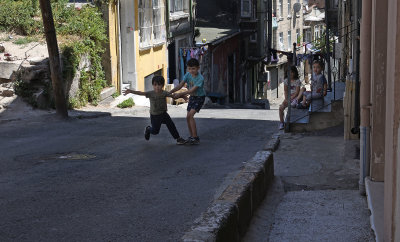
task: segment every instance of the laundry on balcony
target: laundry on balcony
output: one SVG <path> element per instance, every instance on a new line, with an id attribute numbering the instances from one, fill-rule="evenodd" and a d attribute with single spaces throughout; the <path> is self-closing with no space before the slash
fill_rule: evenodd
<path id="1" fill-rule="evenodd" d="M 198 60 L 201 66 L 201 64 L 204 56 L 207 52 L 208 50 L 208 46 L 203 46 L 199 47 L 183 47 L 179 49 L 179 66 L 181 78 L 186 74 L 187 64 L 188 61 L 193 58 Z"/>

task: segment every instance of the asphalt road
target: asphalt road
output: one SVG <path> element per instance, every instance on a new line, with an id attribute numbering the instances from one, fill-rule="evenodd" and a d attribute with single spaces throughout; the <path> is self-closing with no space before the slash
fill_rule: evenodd
<path id="1" fill-rule="evenodd" d="M 46 118 L 29 121 L 24 120 L 0 124 L 0 241 L 177 241 L 207 207 L 213 199 L 215 193 L 228 174 L 236 171 L 266 143 L 268 139 L 277 129 L 277 114 L 276 110 L 240 110 L 224 109 L 216 110 L 204 109 L 198 116 L 197 122 L 201 142 L 200 146 L 177 146 L 164 125 L 159 136 L 152 136 L 150 141 L 145 141 L 143 135 L 144 128 L 149 122 L 148 114 L 144 112 L 133 112 L 134 116 L 116 116 L 103 118 L 62 121 Z M 174 107 L 170 113 L 183 137 L 188 137 L 184 109 Z"/>

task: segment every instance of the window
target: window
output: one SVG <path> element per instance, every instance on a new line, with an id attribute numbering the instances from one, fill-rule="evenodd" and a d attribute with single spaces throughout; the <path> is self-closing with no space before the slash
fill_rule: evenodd
<path id="1" fill-rule="evenodd" d="M 288 31 L 288 48 L 289 50 L 292 49 L 292 42 L 291 35 L 291 31 Z"/>
<path id="2" fill-rule="evenodd" d="M 153 44 L 157 45 L 165 42 L 166 37 L 165 22 L 165 0 L 139 0 L 139 32 L 140 42 L 139 46 L 141 49 L 150 48 Z"/>
<path id="3" fill-rule="evenodd" d="M 250 38 L 250 42 L 255 43 L 257 42 L 257 33 L 255 33 L 251 35 Z"/>
<path id="4" fill-rule="evenodd" d="M 170 0 L 169 3 L 169 9 L 171 13 L 178 12 L 189 12 L 189 0 Z"/>
<path id="5" fill-rule="evenodd" d="M 153 20 L 153 26 L 154 42 L 155 44 L 159 44 L 164 43 L 166 38 L 165 19 L 165 9 L 164 0 L 153 0 L 153 15 L 154 13 Z"/>
<path id="6" fill-rule="evenodd" d="M 251 17 L 251 0 L 242 0 L 241 3 L 241 16 L 244 17 Z"/>
<path id="7" fill-rule="evenodd" d="M 286 49 L 284 47 L 283 32 L 280 32 L 279 35 L 279 48 L 282 50 Z"/>
<path id="8" fill-rule="evenodd" d="M 146 48 L 150 46 L 151 46 L 152 42 L 151 41 L 152 35 L 153 17 L 152 0 L 139 0 L 139 26 L 140 48 Z"/>
<path id="9" fill-rule="evenodd" d="M 279 17 L 282 17 L 283 15 L 283 0 L 279 0 L 278 6 L 279 8 Z"/>
<path id="10" fill-rule="evenodd" d="M 287 2 L 288 6 L 288 16 L 292 15 L 291 14 L 291 0 L 288 0 L 288 4 Z"/>
<path id="11" fill-rule="evenodd" d="M 301 38 L 300 31 L 298 28 L 296 31 L 296 40 L 297 44 L 300 44 L 301 42 Z"/>
<path id="12" fill-rule="evenodd" d="M 314 40 L 320 39 L 319 38 L 319 26 L 315 26 L 314 31 Z"/>

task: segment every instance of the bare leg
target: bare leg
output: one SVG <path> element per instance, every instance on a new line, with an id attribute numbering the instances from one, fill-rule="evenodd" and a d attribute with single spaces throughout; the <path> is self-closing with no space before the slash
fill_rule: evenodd
<path id="1" fill-rule="evenodd" d="M 187 121 L 188 127 L 191 137 L 198 137 L 197 134 L 197 130 L 196 123 L 194 117 L 195 113 L 196 115 L 196 110 L 192 109 L 187 113 Z"/>
<path id="2" fill-rule="evenodd" d="M 279 108 L 279 112 L 280 122 L 283 123 L 284 121 L 284 111 L 287 106 L 287 102 L 285 99 L 280 106 Z"/>
<path id="3" fill-rule="evenodd" d="M 297 97 L 295 98 L 298 100 L 300 100 L 303 95 L 303 94 L 306 90 L 306 88 L 304 87 L 302 88 L 301 88 L 299 93 Z"/>

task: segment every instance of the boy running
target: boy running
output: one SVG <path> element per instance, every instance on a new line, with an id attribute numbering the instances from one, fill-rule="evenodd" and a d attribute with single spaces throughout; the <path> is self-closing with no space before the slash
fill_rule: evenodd
<path id="1" fill-rule="evenodd" d="M 204 88 L 204 77 L 199 73 L 200 65 L 197 59 L 191 58 L 187 63 L 188 68 L 188 72 L 184 77 L 182 82 L 175 88 L 170 92 L 175 94 L 173 94 L 173 98 L 177 99 L 185 96 L 190 95 L 189 101 L 187 109 L 187 123 L 190 135 L 186 143 L 194 145 L 196 144 L 200 144 L 200 140 L 197 131 L 196 123 L 194 117 L 195 114 L 199 112 L 202 107 L 204 103 L 206 94 Z M 186 83 L 188 91 L 183 92 L 179 93 L 174 93 L 182 88 Z"/>
<path id="2" fill-rule="evenodd" d="M 169 131 L 179 146 L 180 145 L 185 144 L 186 141 L 182 138 L 180 136 L 178 132 L 174 123 L 167 112 L 167 106 L 166 97 L 171 97 L 171 94 L 163 89 L 165 82 L 164 78 L 161 76 L 154 76 L 152 80 L 153 90 L 154 91 L 144 92 L 127 89 L 124 91 L 124 95 L 131 93 L 139 95 L 145 96 L 150 99 L 150 110 L 151 126 L 146 126 L 144 135 L 146 140 L 149 140 L 150 134 L 157 135 L 159 132 L 162 124 L 166 124 Z"/>

